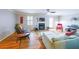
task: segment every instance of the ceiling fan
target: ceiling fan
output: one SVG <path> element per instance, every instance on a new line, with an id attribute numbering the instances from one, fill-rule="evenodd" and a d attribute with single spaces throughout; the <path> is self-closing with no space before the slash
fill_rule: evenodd
<path id="1" fill-rule="evenodd" d="M 57 13 L 55 11 L 51 11 L 50 9 L 46 9 L 47 12 L 52 13 Z"/>

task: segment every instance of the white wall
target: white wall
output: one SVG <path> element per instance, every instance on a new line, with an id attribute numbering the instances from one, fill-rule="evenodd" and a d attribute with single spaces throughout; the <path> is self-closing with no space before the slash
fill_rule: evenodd
<path id="1" fill-rule="evenodd" d="M 14 13 L 6 9 L 0 9 L 0 40 L 9 35 L 15 31 L 14 27 L 16 22 L 16 19 L 15 14 L 12 14 Z"/>
<path id="2" fill-rule="evenodd" d="M 30 27 L 28 26 L 27 26 L 26 22 L 27 24 L 26 19 L 27 21 L 26 17 L 29 16 L 33 16 L 34 17 L 33 20 L 34 20 L 33 23 L 33 27 L 38 27 L 38 23 L 37 18 L 41 17 L 45 17 L 46 21 L 45 20 L 45 25 L 46 27 L 44 28 L 49 27 L 49 23 L 50 25 L 49 21 L 50 17 L 53 17 L 54 20 L 52 21 L 54 21 L 52 27 L 53 25 L 53 27 L 55 30 L 58 22 L 58 18 L 59 20 L 58 16 L 60 16 L 60 21 L 63 25 L 64 30 L 68 25 L 69 25 L 73 23 L 74 24 L 79 24 L 79 20 L 77 21 L 76 22 L 72 21 L 73 16 L 74 17 L 77 17 L 79 19 L 79 14 L 71 14 L 63 15 L 65 14 L 59 15 L 49 15 L 41 14 L 37 14 L 31 13 L 33 14 L 29 14 L 25 13 L 27 14 L 20 14 L 22 15 L 18 14 L 20 16 L 24 16 L 24 21 L 25 19 L 24 24 L 25 22 L 24 27 L 26 27 L 26 29 Z M 18 17 L 18 19 L 19 19 L 19 18 Z"/>
<path id="3" fill-rule="evenodd" d="M 28 26 L 27 23 L 27 16 L 24 16 L 24 27 L 27 27 L 24 29 L 28 30 L 29 27 L 34 28 L 34 27 L 38 28 L 39 23 L 38 19 L 41 17 L 44 17 L 45 19 L 45 23 L 44 21 L 45 25 L 45 29 L 47 26 L 48 28 L 49 22 L 48 18 L 49 19 L 47 16 L 43 15 L 32 15 L 33 17 L 33 25 L 32 26 Z"/>
<path id="4" fill-rule="evenodd" d="M 43 14 L 33 14 L 35 13 L 31 14 L 26 14 L 28 13 L 24 14 L 18 14 L 20 13 L 16 14 L 17 18 L 17 23 L 19 23 L 19 17 L 22 16 L 24 17 L 24 29 L 29 31 L 28 28 L 31 27 L 32 29 L 32 26 L 28 26 L 27 23 L 27 16 L 33 16 L 33 27 L 37 27 L 38 29 L 38 25 L 39 23 L 37 18 L 42 17 L 46 18 L 45 19 L 45 28 L 49 26 L 49 17 Z"/>

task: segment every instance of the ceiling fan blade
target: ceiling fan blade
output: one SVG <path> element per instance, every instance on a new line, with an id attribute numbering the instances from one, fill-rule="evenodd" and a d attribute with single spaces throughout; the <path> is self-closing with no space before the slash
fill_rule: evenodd
<path id="1" fill-rule="evenodd" d="M 57 13 L 55 12 L 49 12 L 52 13 Z"/>
<path id="2" fill-rule="evenodd" d="M 52 13 L 57 13 L 54 11 L 50 11 L 50 9 L 46 9 L 48 13 L 49 12 Z"/>

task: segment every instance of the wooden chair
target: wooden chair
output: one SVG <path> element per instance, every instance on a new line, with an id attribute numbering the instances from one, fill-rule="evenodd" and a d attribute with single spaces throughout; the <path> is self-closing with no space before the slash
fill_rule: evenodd
<path id="1" fill-rule="evenodd" d="M 24 31 L 20 28 L 19 24 L 16 24 L 15 29 L 17 39 L 16 42 L 20 41 L 19 42 L 19 48 L 21 48 L 21 40 L 24 40 L 22 39 L 27 37 L 29 40 L 29 34 L 25 35 L 24 36 Z"/>
<path id="2" fill-rule="evenodd" d="M 28 38 L 29 35 L 25 36 L 22 34 L 18 34 L 16 35 L 17 37 L 16 43 L 17 42 L 19 41 L 19 48 L 21 48 L 22 39 L 23 40 L 27 38 Z"/>

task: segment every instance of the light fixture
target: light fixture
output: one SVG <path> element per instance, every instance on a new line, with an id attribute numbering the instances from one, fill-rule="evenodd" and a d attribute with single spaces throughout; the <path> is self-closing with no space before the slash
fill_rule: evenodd
<path id="1" fill-rule="evenodd" d="M 54 11 L 49 10 L 51 9 L 46 9 L 47 13 L 47 15 L 55 15 L 56 12 Z"/>
<path id="2" fill-rule="evenodd" d="M 47 12 L 53 13 L 57 13 L 55 11 L 51 11 L 50 9 L 47 9 Z"/>

